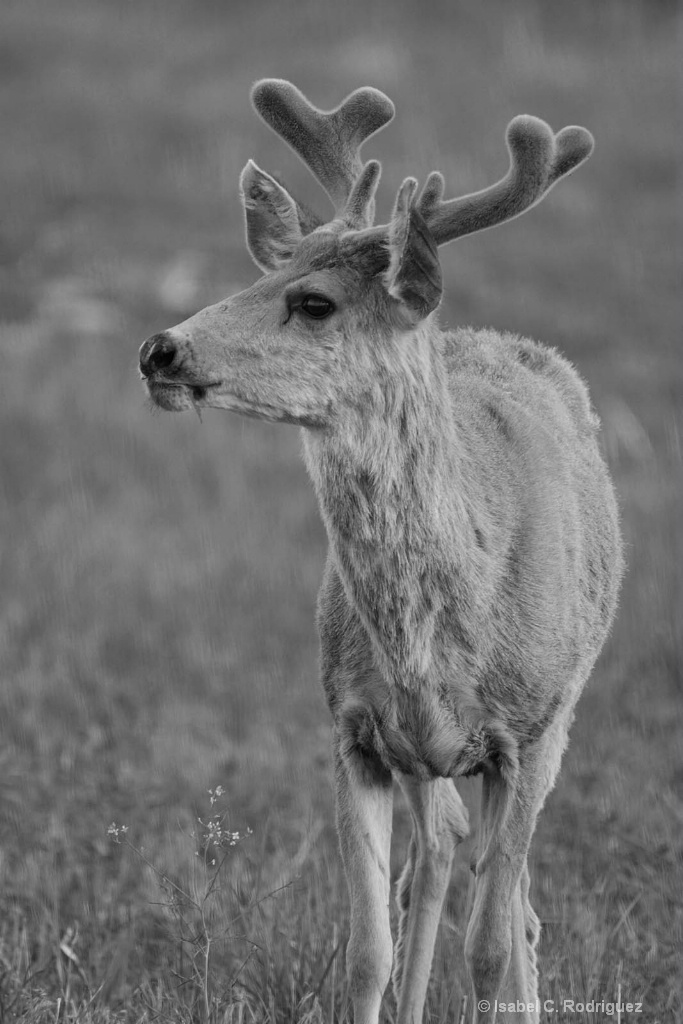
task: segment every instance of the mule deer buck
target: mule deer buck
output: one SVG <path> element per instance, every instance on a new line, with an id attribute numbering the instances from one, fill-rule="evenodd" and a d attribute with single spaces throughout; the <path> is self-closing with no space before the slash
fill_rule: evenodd
<path id="1" fill-rule="evenodd" d="M 256 284 L 144 342 L 140 369 L 153 402 L 167 410 L 213 407 L 303 427 L 304 452 L 330 542 L 318 608 L 323 684 L 334 722 L 338 830 L 352 908 L 346 967 L 355 1024 L 375 1024 L 392 971 L 400 1024 L 422 1020 L 435 938 L 455 848 L 468 833 L 468 816 L 453 779 L 482 773 L 482 807 L 472 909 L 464 944 L 477 1021 L 494 1021 L 498 1001 L 530 1004 L 515 1020 L 536 1020 L 538 919 L 530 904 L 527 856 L 538 813 L 556 777 L 577 699 L 605 640 L 616 606 L 622 561 L 615 497 L 598 447 L 598 423 L 579 375 L 557 352 L 518 336 L 466 329 L 442 332 L 435 315 L 443 291 L 437 246 L 519 215 L 590 155 L 593 137 L 580 126 L 556 134 L 536 117 L 517 116 L 507 128 L 510 170 L 496 185 L 471 195 L 444 201 L 444 179 L 434 171 L 417 198 L 414 178 L 403 181 L 388 225 L 372 224 L 380 164 L 360 160 L 360 145 L 393 117 L 393 103 L 375 88 L 358 89 L 331 113 L 316 109 L 290 82 L 264 79 L 251 94 L 258 113 L 303 159 L 335 205 L 335 218 L 324 224 L 251 160 L 240 176 L 248 249 L 264 275 Z M 389 862 L 394 779 L 405 793 L 414 823 L 407 861 L 398 884 L 398 939 L 392 951 Z"/>

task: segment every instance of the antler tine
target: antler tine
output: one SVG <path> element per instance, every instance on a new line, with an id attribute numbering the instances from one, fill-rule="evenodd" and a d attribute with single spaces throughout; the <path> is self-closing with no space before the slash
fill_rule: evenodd
<path id="1" fill-rule="evenodd" d="M 505 177 L 489 188 L 463 197 L 443 201 L 444 179 L 438 172 L 433 172 L 428 178 L 418 202 L 418 208 L 438 246 L 458 237 L 490 227 L 519 215 L 537 203 L 561 177 L 573 171 L 591 154 L 595 142 L 587 129 L 577 126 L 565 127 L 556 136 L 544 121 L 528 115 L 522 115 L 513 119 L 508 126 L 506 137 L 510 158 L 510 167 Z"/>
<path id="2" fill-rule="evenodd" d="M 343 220 L 346 225 L 353 229 L 361 229 L 372 220 L 372 210 L 374 210 L 374 197 L 378 184 L 381 171 L 381 166 L 378 160 L 372 160 L 366 163 L 357 177 L 344 207 Z"/>
<path id="3" fill-rule="evenodd" d="M 267 79 L 257 82 L 252 91 L 252 101 L 258 113 L 269 126 L 288 143 L 310 169 L 333 201 L 337 214 L 341 213 L 363 168 L 359 153 L 362 143 L 391 120 L 395 112 L 393 103 L 380 91 L 370 87 L 361 88 L 353 92 L 334 110 L 326 112 L 314 107 L 297 88 L 287 81 L 276 79 Z"/>

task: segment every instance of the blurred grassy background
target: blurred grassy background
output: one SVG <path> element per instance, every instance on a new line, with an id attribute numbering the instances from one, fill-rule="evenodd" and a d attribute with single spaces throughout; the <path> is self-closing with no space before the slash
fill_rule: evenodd
<path id="1" fill-rule="evenodd" d="M 319 687 L 313 614 L 326 541 L 299 455 L 298 432 L 210 412 L 203 419 L 151 413 L 136 375 L 137 347 L 144 338 L 251 282 L 257 275 L 245 251 L 237 188 L 238 173 L 250 155 L 324 212 L 326 200 L 297 160 L 251 113 L 247 91 L 258 76 L 288 77 L 324 108 L 363 83 L 381 87 L 397 102 L 397 119 L 366 150 L 385 164 L 379 212 L 386 217 L 401 178 L 442 169 L 451 195 L 485 186 L 505 171 L 504 127 L 519 112 L 589 126 L 598 140 L 594 158 L 528 217 L 442 250 L 447 294 L 441 320 L 515 330 L 560 347 L 589 380 L 621 498 L 629 564 L 617 626 L 580 706 L 562 776 L 542 818 L 533 849 L 533 897 L 542 921 L 541 997 L 643 1001 L 645 1021 L 673 1020 L 680 1011 L 675 950 L 682 929 L 674 874 L 680 849 L 680 569 L 680 198 L 675 181 L 681 122 L 675 85 L 681 8 L 675 3 L 430 0 L 277 3 L 273 0 L 63 0 L 58 4 L 5 0 L 0 11 L 0 181 L 5 209 L 0 228 L 0 528 L 0 911 L 0 1019 L 88 1019 L 124 1008 L 131 1018 L 190 1019 L 192 999 L 172 975 L 180 954 L 153 878 L 133 856 L 106 840 L 109 821 L 125 822 L 153 862 L 179 879 L 190 877 L 194 845 L 185 833 L 206 809 L 206 788 L 222 783 L 234 828 L 250 825 L 255 835 L 233 852 L 225 900 L 242 914 L 216 964 L 217 1015 L 240 1003 L 253 1020 L 292 1021 L 318 1011 L 309 994 L 315 989 L 327 1021 L 342 1010 L 346 905 L 333 828 L 329 720 Z M 458 1019 L 467 853 L 456 870 L 438 948 L 429 1008 L 442 1020 Z M 288 889 L 247 916 L 248 901 L 289 881 Z M 77 964 L 58 947 L 68 928 Z M 406 811 L 398 807 L 397 839 L 405 835 Z"/>

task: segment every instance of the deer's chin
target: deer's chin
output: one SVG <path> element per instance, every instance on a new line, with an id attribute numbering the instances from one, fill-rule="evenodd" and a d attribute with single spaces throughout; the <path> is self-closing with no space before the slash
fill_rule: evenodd
<path id="1" fill-rule="evenodd" d="M 179 412 L 187 410 L 193 407 L 192 391 L 188 386 L 159 382 L 147 381 L 147 388 L 149 396 L 155 405 L 167 411 Z"/>
<path id="2" fill-rule="evenodd" d="M 211 406 L 215 404 L 211 399 L 212 388 L 216 385 L 193 385 L 185 383 L 172 383 L 161 380 L 147 380 L 147 389 L 150 397 L 154 404 L 167 411 L 183 411 Z"/>
<path id="3" fill-rule="evenodd" d="M 149 396 L 155 405 L 167 411 L 180 412 L 192 409 L 214 408 L 223 409 L 246 416 L 272 422 L 282 422 L 312 428 L 324 427 L 328 421 L 327 417 L 300 407 L 287 408 L 277 405 L 248 399 L 226 390 L 221 390 L 220 384 L 214 384 L 203 386 L 148 380 L 147 385 Z"/>
<path id="4" fill-rule="evenodd" d="M 326 426 L 329 418 L 323 414 L 297 406 L 289 407 L 253 400 L 236 395 L 234 392 L 222 391 L 218 388 L 213 388 L 207 393 L 205 402 L 201 403 L 214 408 L 221 408 L 250 417 L 272 422 L 282 422 L 312 428 L 320 428 Z"/>

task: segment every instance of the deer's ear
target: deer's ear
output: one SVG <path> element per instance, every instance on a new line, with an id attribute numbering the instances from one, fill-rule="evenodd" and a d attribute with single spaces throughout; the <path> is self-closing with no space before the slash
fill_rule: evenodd
<path id="1" fill-rule="evenodd" d="M 303 236 L 301 229 L 297 205 L 284 187 L 250 160 L 242 172 L 240 179 L 240 188 L 246 220 L 246 238 L 251 257 L 264 272 L 280 269 L 290 261 Z"/>
<path id="2" fill-rule="evenodd" d="M 399 191 L 389 228 L 388 246 L 390 259 L 389 266 L 385 273 L 385 283 L 390 295 L 400 303 L 404 314 L 412 325 L 416 325 L 438 306 L 442 296 L 442 278 L 437 247 L 422 216 L 415 208 L 414 201 L 417 185 L 415 179 L 410 178 L 405 180 Z"/>

